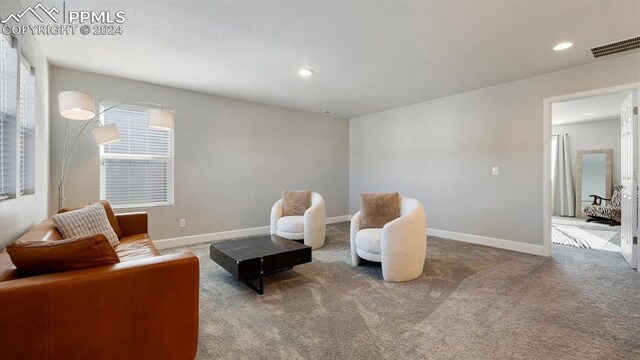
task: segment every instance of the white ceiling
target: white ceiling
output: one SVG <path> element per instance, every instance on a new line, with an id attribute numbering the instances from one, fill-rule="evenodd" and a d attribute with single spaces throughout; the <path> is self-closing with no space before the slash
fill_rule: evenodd
<path id="1" fill-rule="evenodd" d="M 559 125 L 582 122 L 595 121 L 620 117 L 620 106 L 630 92 L 620 92 L 590 97 L 569 101 L 552 103 L 552 125 Z"/>
<path id="2" fill-rule="evenodd" d="M 593 62 L 587 48 L 640 35 L 640 0 L 599 1 L 595 0 L 428 0 L 422 1 L 386 0 L 287 0 L 275 1 L 253 0 L 195 1 L 104 1 L 66 0 L 67 9 L 127 11 L 122 36 L 39 36 L 44 52 L 52 64 L 274 105 L 321 113 L 326 110 L 339 117 L 353 117 Z M 574 47 L 561 53 L 550 49 L 560 41 L 573 41 Z M 315 70 L 314 76 L 303 80 L 296 72 L 307 65 Z M 43 0 L 44 5 L 61 7 L 61 1 Z M 30 5 L 32 1 L 22 0 L 23 4 Z"/>

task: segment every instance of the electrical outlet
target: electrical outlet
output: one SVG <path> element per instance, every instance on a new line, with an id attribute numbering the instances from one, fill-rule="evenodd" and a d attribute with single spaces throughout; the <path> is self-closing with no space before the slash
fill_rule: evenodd
<path id="1" fill-rule="evenodd" d="M 186 225 L 186 220 L 187 219 L 183 218 L 179 220 L 179 226 L 180 228 L 184 228 L 188 225 Z"/>
<path id="2" fill-rule="evenodd" d="M 492 169 L 492 175 L 494 176 L 498 176 L 499 174 L 499 167 L 497 166 L 493 166 Z"/>

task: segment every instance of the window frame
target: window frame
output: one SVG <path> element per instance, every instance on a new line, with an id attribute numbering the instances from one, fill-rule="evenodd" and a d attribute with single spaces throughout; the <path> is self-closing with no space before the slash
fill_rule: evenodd
<path id="1" fill-rule="evenodd" d="M 105 159 L 120 159 L 143 160 L 159 160 L 166 159 L 169 167 L 169 171 L 167 185 L 167 202 L 157 202 L 129 204 L 123 205 L 112 204 L 113 209 L 134 209 L 158 207 L 174 207 L 174 179 L 175 143 L 174 132 L 172 129 L 169 133 L 170 143 L 170 151 L 169 156 L 128 154 L 115 154 L 105 153 L 105 146 L 100 146 L 99 154 L 100 168 L 99 174 L 100 192 L 100 198 L 106 199 L 106 185 L 104 179 L 106 178 L 105 173 Z M 119 110 L 146 111 L 155 107 L 134 105 L 106 100 L 99 100 L 99 107 L 100 114 L 99 119 L 100 124 L 104 125 L 106 109 L 115 106 Z"/>
<path id="2" fill-rule="evenodd" d="M 20 56 L 17 39 L 11 36 L 0 34 L 2 38 L 7 44 L 15 60 L 15 64 L 7 64 L 7 69 L 13 68 L 15 72 L 15 84 L 9 89 L 8 97 L 13 91 L 13 96 L 12 100 L 15 101 L 14 107 L 6 110 L 14 112 L 6 114 L 13 115 L 13 124 L 2 123 L 2 131 L 0 134 L 0 181 L 2 186 L 0 186 L 0 201 L 11 200 L 19 197 L 19 160 L 19 145 L 18 141 L 19 129 L 19 117 L 20 93 Z M 7 128 L 4 125 L 12 125 Z"/>
<path id="3" fill-rule="evenodd" d="M 18 82 L 17 121 L 17 136 L 16 140 L 17 150 L 17 164 L 16 171 L 17 175 L 16 184 L 16 189 L 18 196 L 22 196 L 35 194 L 35 148 L 36 114 L 37 103 L 36 90 L 36 77 L 35 70 L 21 53 L 19 56 Z M 27 88 L 25 91 L 33 90 L 33 100 L 32 109 L 28 110 L 24 108 L 23 97 L 23 87 L 22 68 L 28 71 L 32 81 L 32 89 Z M 23 118 L 27 113 L 27 111 L 31 111 L 33 116 L 29 124 Z M 29 125 L 32 127 L 31 139 L 28 139 L 27 132 Z"/>

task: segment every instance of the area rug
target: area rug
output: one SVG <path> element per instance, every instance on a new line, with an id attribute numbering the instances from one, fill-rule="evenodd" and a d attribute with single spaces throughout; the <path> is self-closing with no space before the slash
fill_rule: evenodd
<path id="1" fill-rule="evenodd" d="M 553 257 L 547 258 L 433 237 L 429 237 L 424 272 L 418 279 L 404 283 L 385 283 L 379 265 L 352 267 L 349 248 L 349 223 L 328 225 L 325 247 L 313 251 L 313 261 L 266 278 L 265 294 L 261 297 L 208 258 L 208 244 L 162 250 L 166 253 L 190 250 L 200 258 L 200 327 L 197 359 L 506 359 L 640 359 L 640 343 L 637 331 L 640 327 L 640 302 L 628 300 L 637 296 L 640 280 L 637 272 L 631 270 L 618 253 L 577 251 L 570 247 L 553 245 Z"/>
<path id="2" fill-rule="evenodd" d="M 619 239 L 620 228 L 617 226 L 611 227 L 607 225 L 596 224 L 574 221 L 558 221 L 554 219 L 552 226 L 552 242 L 556 244 L 577 247 L 587 249 L 602 250 L 620 252 Z"/>

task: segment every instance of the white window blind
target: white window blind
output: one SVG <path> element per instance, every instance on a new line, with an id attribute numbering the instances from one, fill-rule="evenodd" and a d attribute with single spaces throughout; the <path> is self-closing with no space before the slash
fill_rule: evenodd
<path id="1" fill-rule="evenodd" d="M 117 208 L 164 206 L 173 204 L 173 132 L 147 128 L 147 108 L 127 105 L 111 109 L 101 115 L 103 124 L 115 124 L 118 128 L 122 137 L 120 141 L 101 147 L 101 197 L 109 200 L 112 205 Z M 101 111 L 113 105 L 107 102 L 100 102 Z"/>
<path id="2" fill-rule="evenodd" d="M 20 87 L 19 122 L 20 124 L 18 137 L 19 145 L 19 194 L 25 194 L 34 193 L 35 187 L 35 78 L 31 67 L 24 59 L 20 64 Z"/>
<path id="3" fill-rule="evenodd" d="M 16 170 L 16 127 L 18 63 L 16 49 L 11 46 L 9 40 L 0 35 L 0 201 L 15 196 Z"/>

